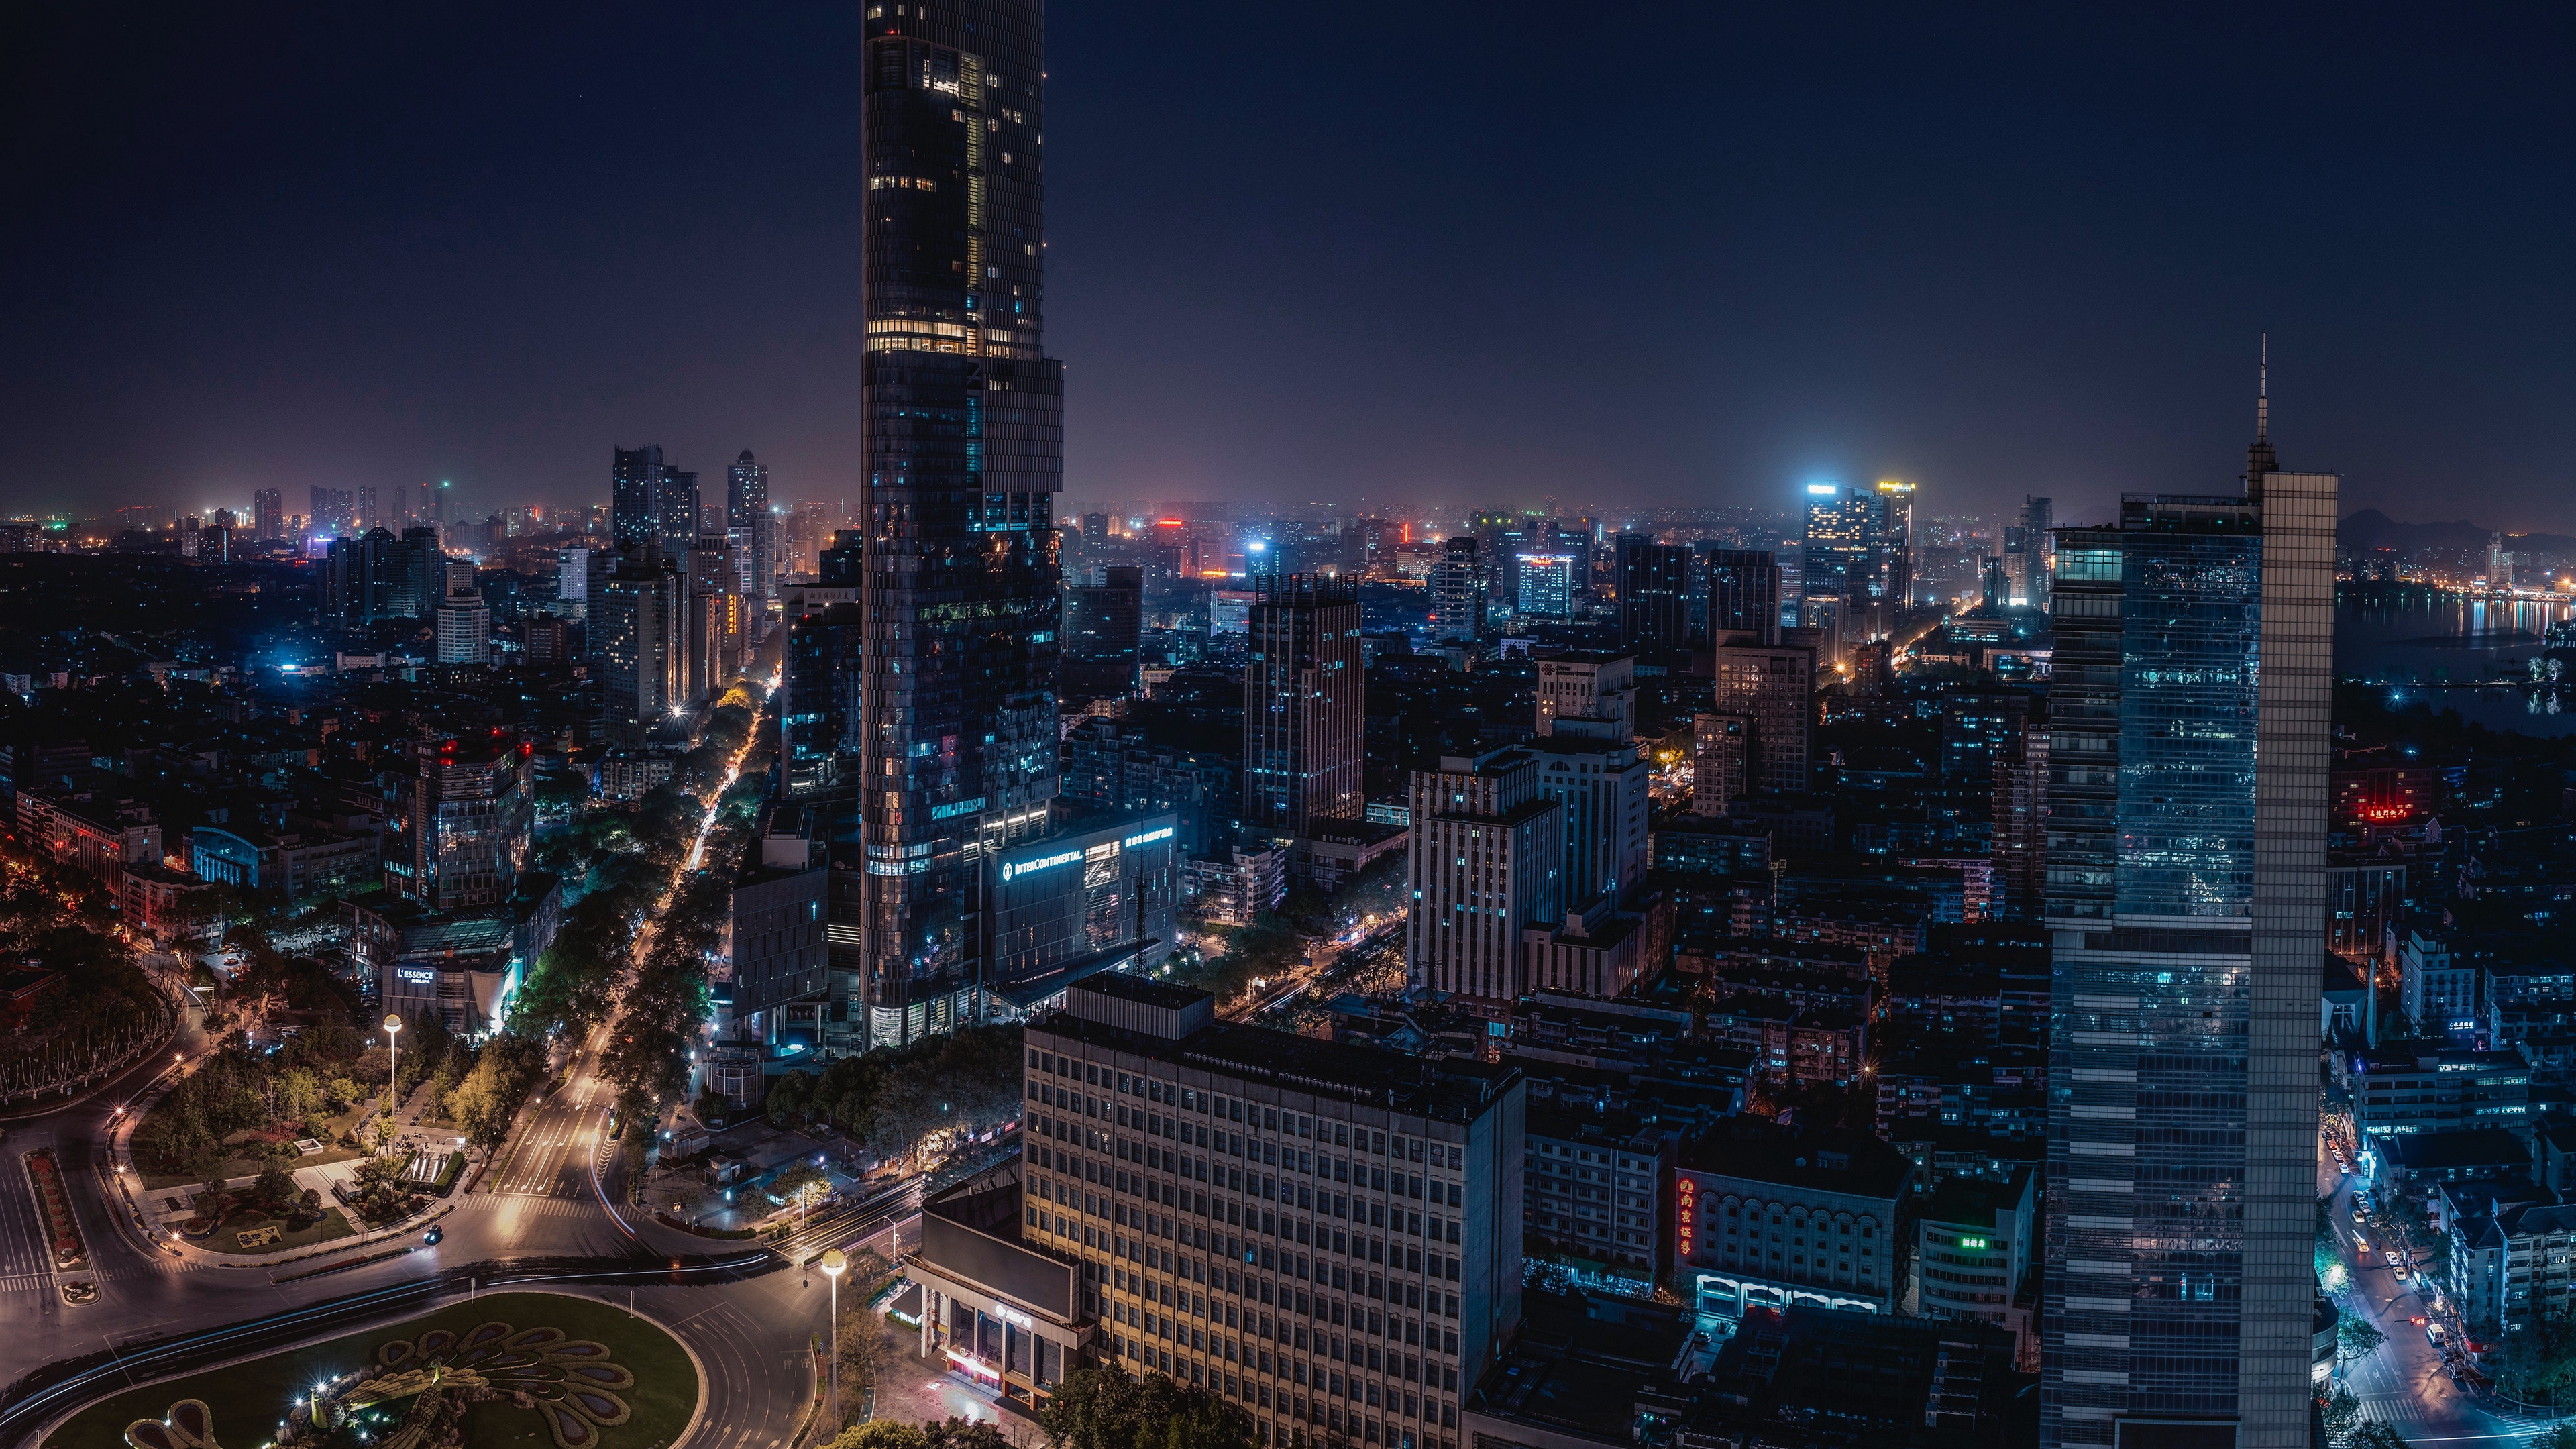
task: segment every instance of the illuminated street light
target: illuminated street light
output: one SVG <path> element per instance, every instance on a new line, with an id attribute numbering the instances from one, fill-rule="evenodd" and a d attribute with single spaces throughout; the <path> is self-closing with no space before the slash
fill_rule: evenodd
<path id="1" fill-rule="evenodd" d="M 838 1397 L 837 1281 L 847 1267 L 847 1260 L 838 1248 L 826 1250 L 818 1263 L 830 1282 L 830 1345 L 832 1421 L 836 1427 L 840 1422 L 840 1408 Z"/>

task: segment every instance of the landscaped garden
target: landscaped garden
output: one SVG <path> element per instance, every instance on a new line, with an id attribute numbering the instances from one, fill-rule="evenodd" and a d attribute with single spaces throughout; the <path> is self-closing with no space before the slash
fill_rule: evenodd
<path id="1" fill-rule="evenodd" d="M 23 1160 L 46 1222 L 52 1259 L 57 1271 L 87 1268 L 86 1250 L 71 1212 L 59 1163 L 50 1147 L 26 1153 Z"/>
<path id="2" fill-rule="evenodd" d="M 358 1445 L 410 1434 L 412 1443 L 564 1449 L 666 1449 L 695 1413 L 699 1389 L 696 1369 L 678 1343 L 656 1326 L 594 1300 L 549 1293 L 495 1293 L 404 1322 L 117 1394 L 81 1411 L 45 1441 L 50 1449 L 131 1449 L 127 1429 L 175 1422 L 204 1442 L 254 1447 L 293 1424 L 299 1444 Z M 308 1428 L 318 1385 L 323 1434 Z"/>
<path id="3" fill-rule="evenodd" d="M 199 1192 L 189 1201 L 194 1214 L 181 1224 L 182 1234 L 210 1251 L 237 1254 L 265 1254 L 353 1235 L 355 1231 L 342 1210 L 324 1205 L 317 1190 L 297 1188 L 291 1175 L 277 1163 L 269 1163 L 247 1187 L 239 1189 L 208 1188 Z"/>

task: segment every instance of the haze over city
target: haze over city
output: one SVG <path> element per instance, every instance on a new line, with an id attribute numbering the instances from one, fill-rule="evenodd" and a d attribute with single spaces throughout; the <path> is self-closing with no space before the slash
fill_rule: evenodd
<path id="1" fill-rule="evenodd" d="M 1389 506 L 1574 498 L 1787 507 L 1804 481 L 1916 478 L 1973 512 L 2049 492 L 2070 517 L 2211 472 L 2243 432 L 2256 335 L 2273 334 L 2282 426 L 2347 469 L 2346 506 L 2576 533 L 2565 477 L 2569 316 L 2549 277 L 2572 219 L 2549 96 L 2562 40 L 2556 16 L 2494 12 L 2429 29 L 2416 15 L 2217 11 L 1999 16 L 1643 9 L 1610 26 L 1524 6 L 1373 14 L 1363 39 L 1303 12 L 1150 5 L 1051 18 L 1050 304 L 1068 375 L 1067 489 L 1076 501 L 1148 495 Z M 614 13 L 453 6 L 409 16 L 37 7 L 15 28 L 9 161 L 20 218 L 0 247 L 0 308 L 12 321 L 0 416 L 15 444 L 0 507 L 45 513 L 90 501 L 238 507 L 250 491 L 454 479 L 475 506 L 582 500 L 609 440 L 710 460 L 755 447 L 794 496 L 837 497 L 856 487 L 855 93 L 844 84 L 855 8 L 641 4 Z"/>

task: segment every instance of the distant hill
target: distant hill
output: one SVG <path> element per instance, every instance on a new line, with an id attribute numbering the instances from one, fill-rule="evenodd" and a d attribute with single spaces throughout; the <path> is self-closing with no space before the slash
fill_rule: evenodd
<path id="1" fill-rule="evenodd" d="M 2364 509 L 2342 519 L 2337 528 L 2338 545 L 2351 550 L 2433 548 L 2483 553 L 2493 530 L 2465 519 L 2426 523 L 2399 523 L 2378 509 Z M 2576 537 L 2536 534 L 2517 539 L 2510 546 L 2518 551 L 2561 552 L 2576 550 Z"/>

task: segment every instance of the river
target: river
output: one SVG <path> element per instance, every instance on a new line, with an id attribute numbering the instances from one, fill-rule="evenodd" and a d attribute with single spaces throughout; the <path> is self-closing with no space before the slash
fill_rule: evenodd
<path id="1" fill-rule="evenodd" d="M 2386 682 L 2400 704 L 2425 699 L 2495 729 L 2552 735 L 2576 733 L 2576 676 L 2553 687 L 2455 687 L 2508 673 L 2526 679 L 2532 661 L 2541 655 L 2548 626 L 2576 618 L 2576 604 L 2476 600 L 2422 589 L 2338 589 L 2335 619 L 2335 663 L 2339 677 Z"/>

